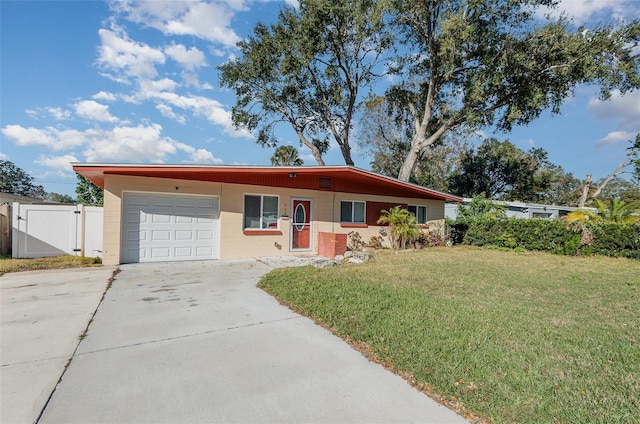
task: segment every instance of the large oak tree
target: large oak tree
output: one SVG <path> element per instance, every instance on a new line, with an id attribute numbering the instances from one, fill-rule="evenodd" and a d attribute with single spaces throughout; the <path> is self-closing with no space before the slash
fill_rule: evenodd
<path id="1" fill-rule="evenodd" d="M 510 131 L 513 125 L 529 124 L 547 109 L 559 114 L 561 105 L 580 83 L 598 84 L 605 99 L 613 88 L 623 93 L 640 86 L 640 55 L 636 54 L 640 38 L 640 23 L 636 21 L 623 26 L 601 25 L 594 28 L 578 27 L 565 18 L 542 17 L 535 11 L 541 7 L 557 8 L 556 0 L 390 0 L 393 9 L 396 32 L 401 35 L 406 53 L 397 62 L 397 72 L 402 76 L 401 81 L 388 91 L 387 97 L 411 115 L 414 125 L 411 147 L 398 174 L 400 180 L 408 181 L 422 151 L 452 130 L 463 125 L 470 128 L 494 126 L 500 130 Z"/>
<path id="2" fill-rule="evenodd" d="M 299 10 L 289 7 L 282 10 L 276 23 L 271 25 L 258 24 L 249 38 L 239 43 L 240 56 L 219 67 L 221 86 L 231 88 L 238 98 L 232 110 L 232 118 L 235 126 L 257 132 L 257 143 L 267 147 L 274 147 L 279 143 L 273 129 L 278 122 L 287 122 L 294 131 L 301 144 L 309 148 L 319 165 L 324 165 L 323 156 L 329 146 L 329 140 L 333 139 L 340 148 L 346 164 L 353 165 L 350 142 L 352 123 L 362 87 L 370 87 L 378 76 L 379 67 L 390 41 L 383 24 L 383 17 L 373 0 L 301 0 Z"/>

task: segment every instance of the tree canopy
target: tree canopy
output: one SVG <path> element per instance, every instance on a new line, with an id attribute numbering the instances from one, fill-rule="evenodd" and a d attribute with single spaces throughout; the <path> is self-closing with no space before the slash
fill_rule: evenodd
<path id="1" fill-rule="evenodd" d="M 77 183 L 75 191 L 78 197 L 77 199 L 79 203 L 81 203 L 86 206 L 103 206 L 104 198 L 104 190 L 94 184 L 89 180 L 85 178 L 79 174 L 75 174 L 77 175 Z"/>
<path id="2" fill-rule="evenodd" d="M 339 147 L 346 164 L 352 165 L 351 150 L 353 120 L 363 92 L 383 94 L 393 121 L 404 121 L 396 152 L 403 154 L 397 175 L 400 180 L 409 181 L 427 148 L 439 142 L 446 144 L 448 134 L 490 127 L 502 131 L 510 131 L 514 125 L 525 125 L 538 118 L 545 109 L 558 114 L 563 103 L 581 83 L 599 85 L 601 98 L 607 98 L 614 89 L 623 94 L 640 86 L 640 55 L 634 53 L 640 46 L 640 21 L 625 23 L 599 23 L 589 27 L 578 26 L 563 15 L 543 14 L 543 9 L 558 10 L 557 0 L 301 0 L 299 9 L 285 7 L 273 25 L 258 24 L 249 38 L 239 43 L 240 56 L 219 67 L 221 85 L 232 89 L 237 94 L 231 117 L 235 125 L 256 133 L 258 143 L 271 147 L 279 145 L 274 128 L 278 122 L 287 122 L 320 165 L 332 139 Z M 379 78 L 382 73 L 391 78 Z"/>
<path id="3" fill-rule="evenodd" d="M 44 189 L 41 185 L 37 185 L 33 183 L 34 178 L 12 162 L 7 160 L 0 160 L 0 191 L 2 192 L 30 197 L 41 199 L 45 198 L 46 193 Z"/>
<path id="4" fill-rule="evenodd" d="M 398 72 L 404 77 L 386 93 L 395 102 L 412 114 L 415 130 L 409 151 L 397 178 L 408 181 L 421 151 L 455 128 L 463 125 L 474 128 L 492 126 L 508 132 L 515 124 L 529 124 L 546 109 L 559 114 L 562 102 L 571 95 L 578 84 L 593 83 L 600 85 L 602 98 L 607 98 L 612 89 L 618 89 L 622 93 L 640 86 L 640 56 L 633 53 L 640 41 L 640 22 L 636 21 L 624 26 L 602 25 L 592 28 L 577 27 L 564 17 L 540 17 L 535 11 L 541 7 L 557 8 L 557 2 L 550 0 L 476 0 L 393 0 L 396 29 L 407 42 L 408 53 L 398 59 Z"/>
<path id="5" fill-rule="evenodd" d="M 460 168 L 453 174 L 450 180 L 450 190 L 460 196 L 471 197 L 482 193 L 490 198 L 505 200 L 517 199 L 522 200 L 531 197 L 531 193 L 535 191 L 537 182 L 535 176 L 539 163 L 535 155 L 527 154 L 508 141 L 501 142 L 493 138 L 484 141 L 477 149 L 468 149 L 463 155 Z"/>
<path id="6" fill-rule="evenodd" d="M 257 132 L 257 142 L 263 146 L 274 147 L 279 143 L 274 131 L 278 122 L 287 122 L 298 136 L 300 143 L 310 149 L 319 165 L 324 165 L 323 156 L 329 146 L 329 140 L 333 139 L 340 148 L 346 164 L 353 165 L 350 142 L 352 123 L 361 89 L 370 86 L 378 76 L 376 70 L 389 43 L 382 19 L 374 0 L 301 0 L 299 10 L 289 7 L 284 8 L 274 25 L 258 24 L 249 38 L 238 43 L 241 56 L 219 67 L 221 86 L 231 88 L 238 97 L 232 111 L 233 122 L 238 127 Z"/>

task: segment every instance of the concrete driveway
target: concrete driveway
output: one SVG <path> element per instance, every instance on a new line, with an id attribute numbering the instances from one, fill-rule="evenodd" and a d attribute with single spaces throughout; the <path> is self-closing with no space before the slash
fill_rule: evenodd
<path id="1" fill-rule="evenodd" d="M 194 423 L 198 422 L 263 423 L 301 422 L 308 423 L 404 422 L 465 423 L 464 419 L 410 387 L 405 381 L 366 359 L 341 340 L 308 319 L 294 313 L 255 286 L 259 278 L 274 267 L 282 266 L 281 260 L 268 261 L 246 260 L 123 265 L 99 307 L 86 337 L 78 345 L 71 362 L 40 418 L 40 423 L 143 423 Z M 5 390 L 5 346 L 3 334 L 2 423 L 21 414 L 5 415 Z M 107 279 L 106 271 L 98 285 L 105 286 Z M 3 333 L 5 328 L 4 303 L 4 280 L 3 287 Z M 42 273 L 43 280 L 57 274 Z M 60 361 L 58 378 L 66 361 Z M 70 313 L 77 308 L 69 304 Z"/>
<path id="2" fill-rule="evenodd" d="M 79 339 L 94 313 L 115 268 L 104 267 L 78 269 L 12 273 L 0 276 L 0 361 L 0 423 L 31 423 L 35 421 L 57 383 L 67 363 L 72 356 L 79 343 Z"/>

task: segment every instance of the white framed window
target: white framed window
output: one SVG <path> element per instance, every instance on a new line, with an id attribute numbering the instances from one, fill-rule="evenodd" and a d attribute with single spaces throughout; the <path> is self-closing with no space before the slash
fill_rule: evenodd
<path id="1" fill-rule="evenodd" d="M 427 207 L 422 205 L 408 205 L 408 211 L 416 217 L 417 224 L 426 224 L 427 222 Z"/>
<path id="2" fill-rule="evenodd" d="M 243 229 L 278 230 L 278 226 L 279 196 L 257 195 L 253 195 L 245 194 L 244 200 Z"/>
<path id="3" fill-rule="evenodd" d="M 364 201 L 341 201 L 340 212 L 340 221 L 343 223 L 353 223 L 364 224 L 366 216 L 365 211 L 366 210 Z"/>

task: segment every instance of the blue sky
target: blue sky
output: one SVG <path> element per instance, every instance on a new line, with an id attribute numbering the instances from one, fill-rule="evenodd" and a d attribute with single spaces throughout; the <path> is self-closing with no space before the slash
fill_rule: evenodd
<path id="1" fill-rule="evenodd" d="M 269 22 L 274 20 L 283 1 L 254 0 L 200 1 L 22 1 L 0 0 L 0 159 L 10 160 L 30 174 L 46 191 L 75 195 L 76 178 L 70 162 L 123 162 L 148 163 L 269 164 L 273 149 L 259 148 L 251 134 L 232 128 L 230 110 L 235 101 L 232 93 L 219 87 L 217 66 L 238 54 L 235 43 L 248 35 L 257 21 Z M 547 149 L 551 161 L 582 178 L 591 173 L 595 179 L 607 176 L 624 158 L 628 140 L 640 131 L 640 91 L 622 96 L 615 92 L 608 102 L 596 100 L 597 88 L 579 87 L 574 98 L 567 99 L 559 117 L 545 114 L 530 126 L 516 128 L 509 134 L 495 134 L 500 139 L 508 139 L 524 150 L 534 146 Z M 599 20 L 640 18 L 640 0 L 561 0 L 561 8 L 578 23 L 590 24 Z M 370 159 L 365 148 L 356 145 L 353 152 L 356 166 L 369 170 Z M 298 147 L 307 166 L 316 162 L 293 136 L 281 141 Z M 327 156 L 326 164 L 344 164 L 338 149 L 334 145 Z M 483 135 L 493 135 L 489 128 Z"/>

